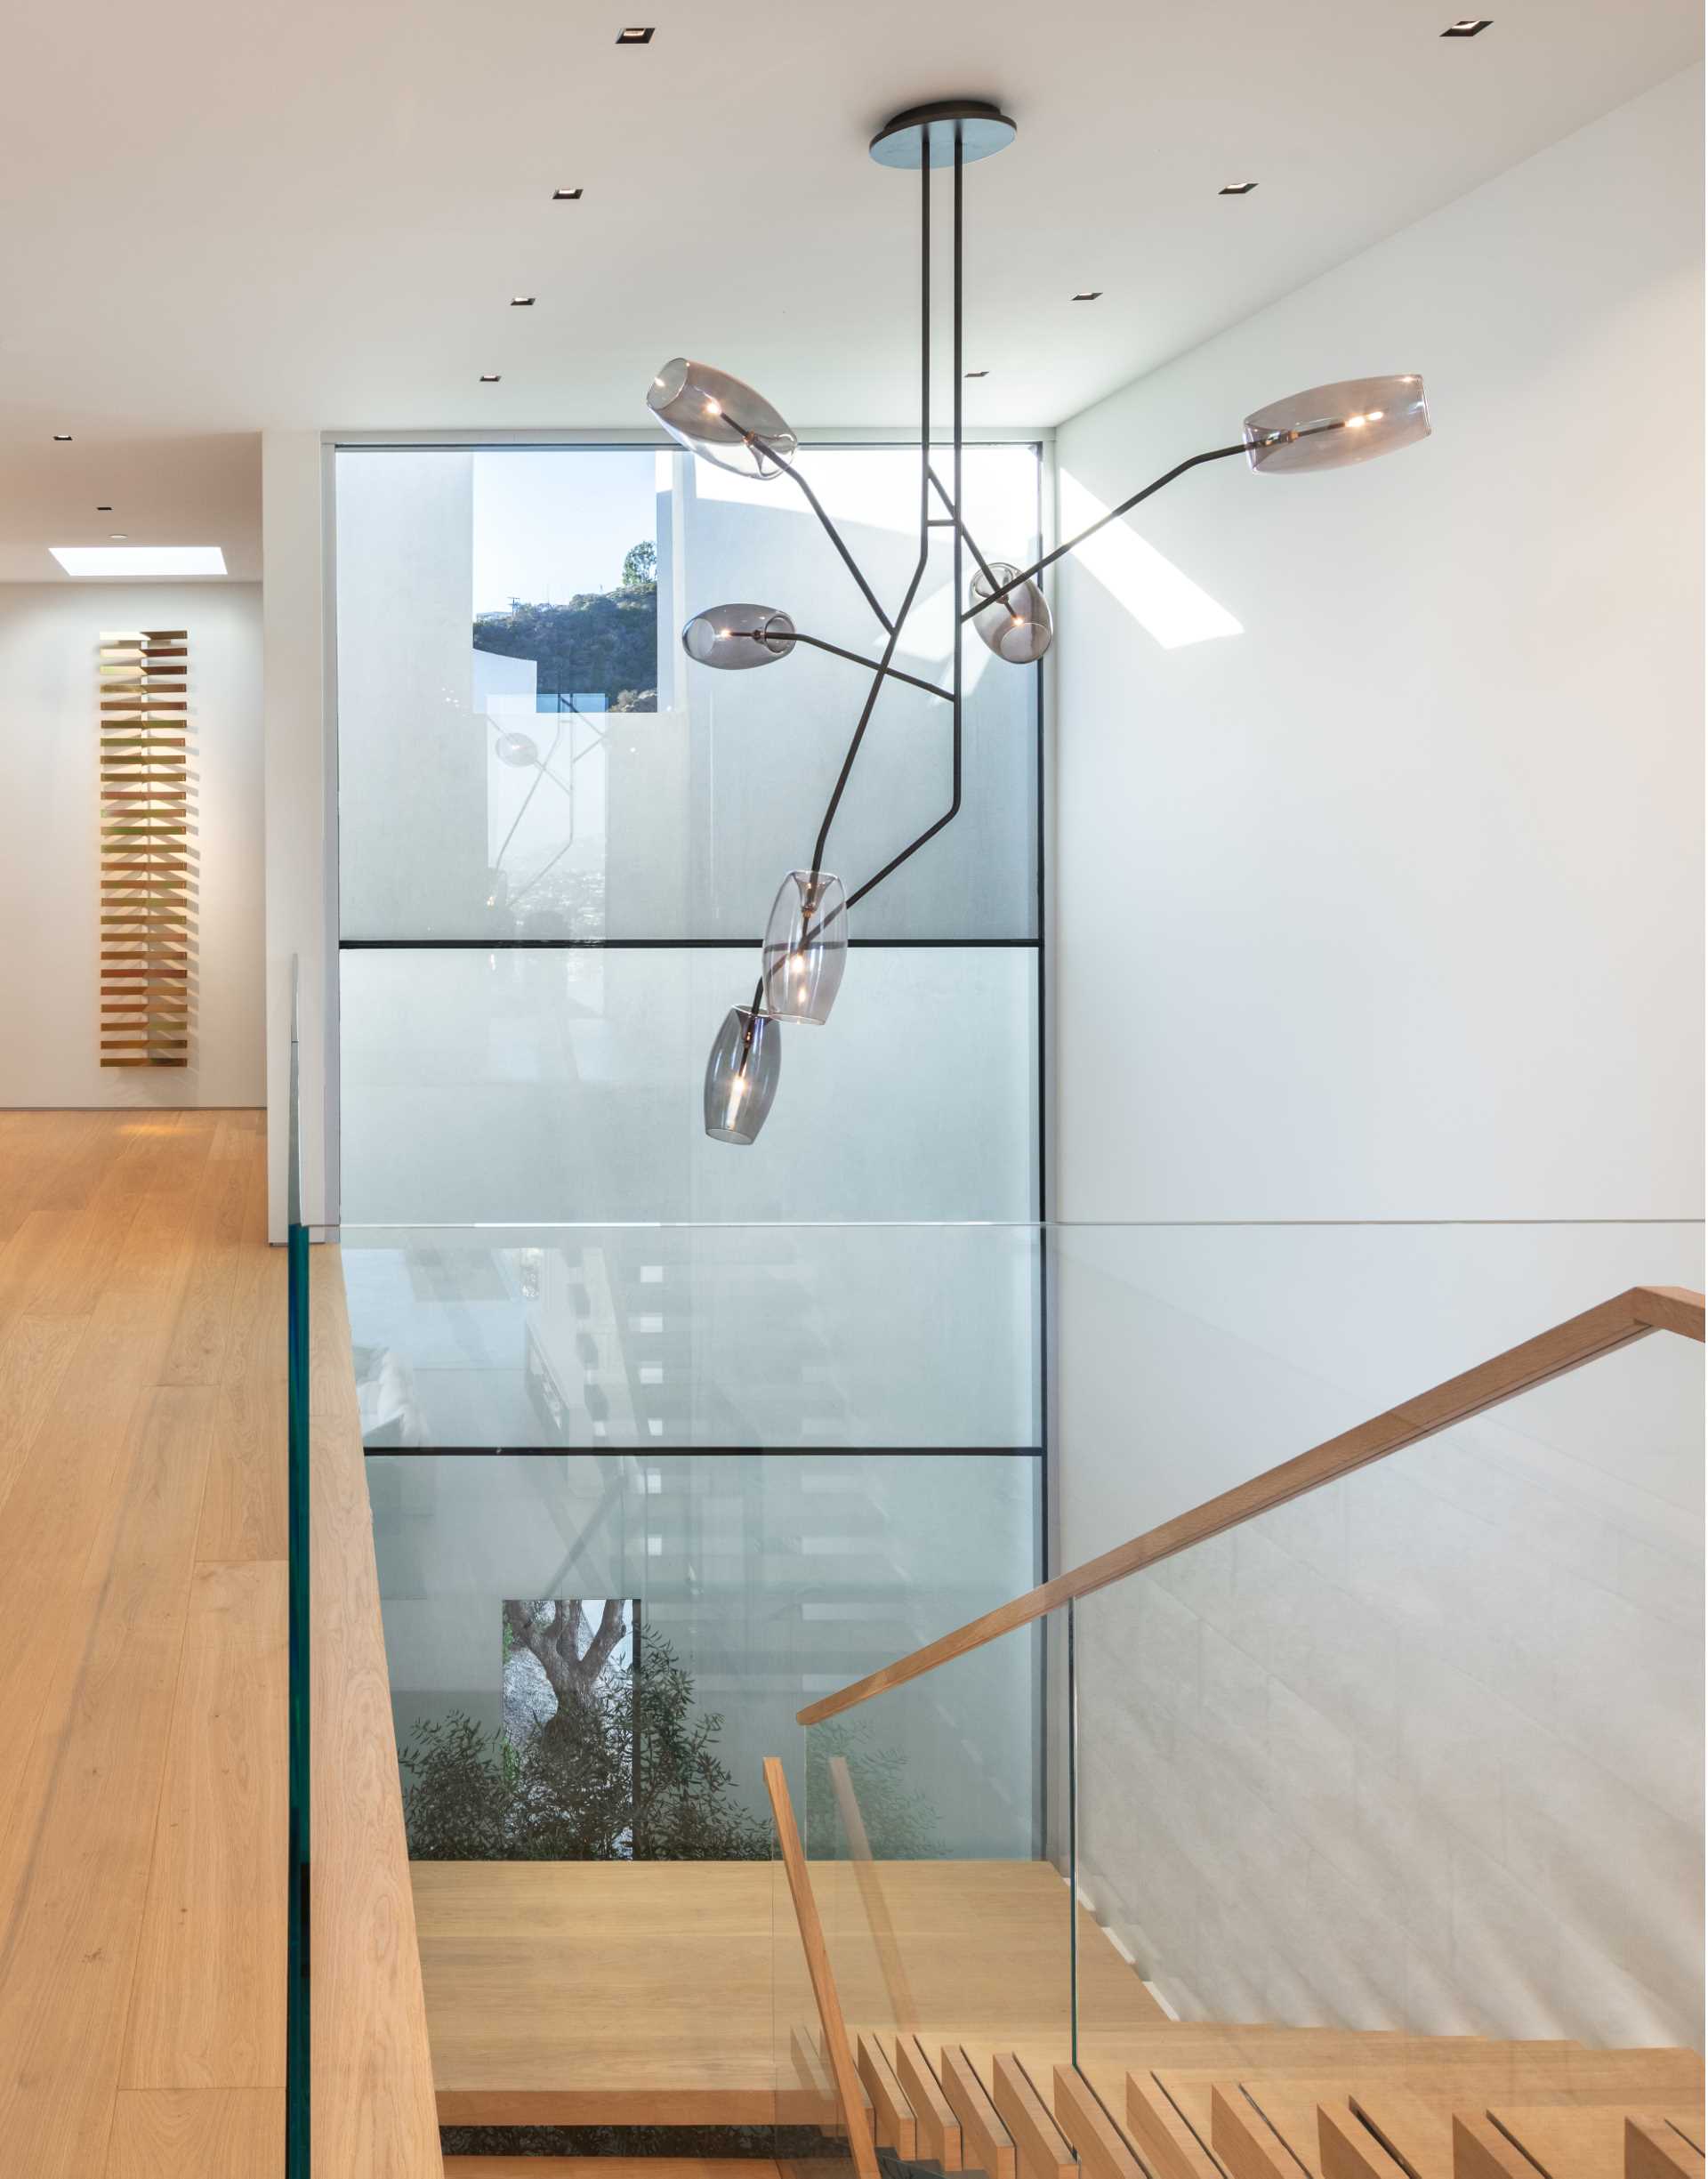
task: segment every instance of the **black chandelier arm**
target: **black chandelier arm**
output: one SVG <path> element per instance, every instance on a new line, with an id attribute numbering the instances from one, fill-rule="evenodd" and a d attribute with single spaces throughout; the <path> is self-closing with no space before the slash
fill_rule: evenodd
<path id="1" fill-rule="evenodd" d="M 850 910 L 955 819 L 961 810 L 963 799 L 961 708 L 957 702 L 954 715 L 952 801 L 946 811 L 871 877 L 846 896 L 845 908 Z"/>
<path id="2" fill-rule="evenodd" d="M 1184 460 L 1088 526 L 1076 537 L 1060 545 L 1002 585 L 995 593 L 1001 597 L 1022 583 L 1032 579 L 1108 524 L 1130 512 L 1137 505 L 1196 466 L 1247 453 L 1247 444 L 1243 440 L 1237 444 L 1203 452 Z M 973 618 L 992 601 L 987 599 L 960 613 L 962 622 Z"/>
<path id="3" fill-rule="evenodd" d="M 562 734 L 563 730 L 560 718 L 555 730 L 552 745 L 544 760 L 536 759 L 536 776 L 532 782 L 500 846 L 493 865 L 495 873 L 502 870 L 504 858 L 544 779 L 548 776 L 548 768 Z"/>
<path id="4" fill-rule="evenodd" d="M 745 438 L 797 485 L 854 578 L 881 625 L 888 632 L 892 632 L 892 624 L 857 561 L 805 477 L 769 445 L 755 440 L 753 434 L 744 433 Z"/>
<path id="5" fill-rule="evenodd" d="M 768 635 L 763 629 L 740 632 L 750 640 L 769 644 L 775 642 L 801 642 L 864 667 L 868 673 L 882 674 L 948 701 L 954 701 L 953 691 L 898 668 L 880 665 L 866 657 L 827 641 L 804 633 L 797 628 L 787 639 Z"/>
<path id="6" fill-rule="evenodd" d="M 931 480 L 948 512 L 940 523 L 934 521 L 933 525 L 953 528 L 970 551 L 987 585 L 995 589 L 996 581 L 986 559 L 961 517 L 958 507 L 959 492 L 953 497 L 932 468 Z M 959 461 L 958 433 L 955 456 Z M 959 381 L 957 379 L 957 407 Z"/>
<path id="7" fill-rule="evenodd" d="M 916 565 L 905 594 L 897 623 L 890 631 L 881 660 L 873 670 L 874 677 L 824 814 L 815 844 L 810 869 L 821 871 L 829 833 L 884 680 L 898 676 L 890 663 L 925 571 L 928 550 L 922 543 Z"/>

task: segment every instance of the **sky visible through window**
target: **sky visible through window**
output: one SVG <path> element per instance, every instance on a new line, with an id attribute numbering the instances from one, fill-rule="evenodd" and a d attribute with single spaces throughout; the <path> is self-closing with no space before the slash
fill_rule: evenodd
<path id="1" fill-rule="evenodd" d="M 573 448 L 480 450 L 473 457 L 473 613 L 506 612 L 514 598 L 528 603 L 560 603 L 578 594 L 611 590 L 619 584 L 624 556 L 637 541 L 655 539 L 658 464 L 668 458 L 650 449 Z"/>

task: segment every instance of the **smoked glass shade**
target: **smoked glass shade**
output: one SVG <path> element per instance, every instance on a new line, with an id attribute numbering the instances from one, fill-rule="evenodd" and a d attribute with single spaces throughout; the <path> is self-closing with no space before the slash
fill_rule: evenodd
<path id="1" fill-rule="evenodd" d="M 772 452 L 786 461 L 793 457 L 797 443 L 795 435 L 771 405 L 745 383 L 708 365 L 678 357 L 665 364 L 648 388 L 648 404 L 665 429 L 685 448 L 740 474 L 769 479 L 781 473 L 769 456 Z"/>
<path id="2" fill-rule="evenodd" d="M 709 1053 L 704 1085 L 704 1116 L 705 1133 L 714 1140 L 750 1146 L 761 1130 L 773 1102 L 779 1077 L 782 1034 L 778 1022 L 743 1006 L 729 1012 Z"/>
<path id="3" fill-rule="evenodd" d="M 796 870 L 783 882 L 771 910 L 762 947 L 763 1011 L 778 1021 L 821 1025 L 827 1020 L 847 964 L 847 912 L 843 884 L 834 875 Z"/>
<path id="4" fill-rule="evenodd" d="M 501 732 L 495 738 L 495 753 L 500 762 L 512 767 L 525 768 L 536 765 L 539 762 L 539 747 L 532 736 L 512 730 Z"/>
<path id="5" fill-rule="evenodd" d="M 737 670 L 766 665 L 788 654 L 794 645 L 794 625 L 789 616 L 761 604 L 733 603 L 711 608 L 696 615 L 684 625 L 681 641 L 687 655 L 699 664 L 726 670 Z"/>
<path id="6" fill-rule="evenodd" d="M 1034 581 L 1018 582 L 1019 570 L 1010 563 L 991 562 L 989 571 L 997 587 L 994 593 L 982 570 L 974 571 L 969 592 L 969 606 L 986 608 L 976 614 L 971 623 L 983 642 L 997 657 L 1011 663 L 1032 663 L 1043 658 L 1053 640 L 1053 621 L 1041 590 Z"/>
<path id="7" fill-rule="evenodd" d="M 1427 438 L 1431 429 L 1421 376 L 1410 375 L 1355 380 L 1314 388 L 1260 409 L 1245 419 L 1244 432 L 1252 468 L 1278 472 L 1330 469 L 1364 462 Z"/>

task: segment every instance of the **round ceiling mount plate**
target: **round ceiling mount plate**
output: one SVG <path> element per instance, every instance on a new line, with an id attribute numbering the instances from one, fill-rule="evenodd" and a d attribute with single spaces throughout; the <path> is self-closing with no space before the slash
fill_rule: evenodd
<path id="1" fill-rule="evenodd" d="M 929 143 L 929 164 L 933 169 L 953 165 L 956 127 L 960 130 L 963 165 L 1006 149 L 1017 133 L 1017 124 L 989 101 L 956 97 L 920 105 L 892 117 L 870 141 L 870 154 L 876 162 L 892 168 L 918 170 L 922 163 L 922 143 Z"/>

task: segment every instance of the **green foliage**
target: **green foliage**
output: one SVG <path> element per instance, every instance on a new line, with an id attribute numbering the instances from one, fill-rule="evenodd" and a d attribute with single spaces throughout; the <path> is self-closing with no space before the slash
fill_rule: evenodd
<path id="1" fill-rule="evenodd" d="M 696 1712 L 693 1679 L 670 1644 L 645 1626 L 637 1633 L 638 1667 L 631 1673 L 606 1672 L 585 1697 L 569 1702 L 519 1746 L 503 1730 L 487 1736 L 463 1714 L 418 1724 L 400 1754 L 409 1853 L 415 1860 L 762 1860 L 772 1851 L 769 1825 L 737 1800 L 733 1776 L 714 1752 L 724 1725 L 721 1714 Z M 941 1855 L 935 1812 L 924 1794 L 908 1786 L 905 1759 L 897 1750 L 872 1745 L 862 1728 L 834 1721 L 812 1731 L 805 1809 L 806 1834 L 815 1851 L 847 1851 L 828 1763 L 845 1759 L 872 1853 L 880 1860 L 925 1860 Z"/>
<path id="2" fill-rule="evenodd" d="M 639 1665 L 632 1674 L 604 1674 L 589 1692 L 568 1703 L 519 1747 L 502 1730 L 487 1737 L 464 1715 L 419 1723 L 399 1755 L 410 1856 L 417 1860 L 745 1860 L 769 1857 L 769 1830 L 735 1798 L 733 1776 L 714 1753 L 724 1723 L 720 1714 L 695 1712 L 693 1681 L 669 1643 L 644 1627 L 638 1635 Z"/>
<path id="3" fill-rule="evenodd" d="M 623 563 L 621 584 L 612 591 L 580 594 L 561 604 L 530 604 L 516 600 L 507 612 L 479 615 L 473 622 L 473 644 L 479 650 L 536 661 L 541 690 L 604 694 L 611 710 L 656 711 L 657 678 L 656 548 L 644 540 L 631 548 Z"/>
<path id="4" fill-rule="evenodd" d="M 938 1833 L 936 1812 L 925 1793 L 908 1784 L 906 1759 L 898 1749 L 873 1745 L 864 1728 L 836 1718 L 810 1729 L 805 1822 L 809 1841 L 835 1841 L 835 1854 L 845 1854 L 849 1844 L 830 1767 L 834 1761 L 844 1763 L 869 1849 L 876 1860 L 901 1860 L 940 1858 L 945 1852 Z"/>

